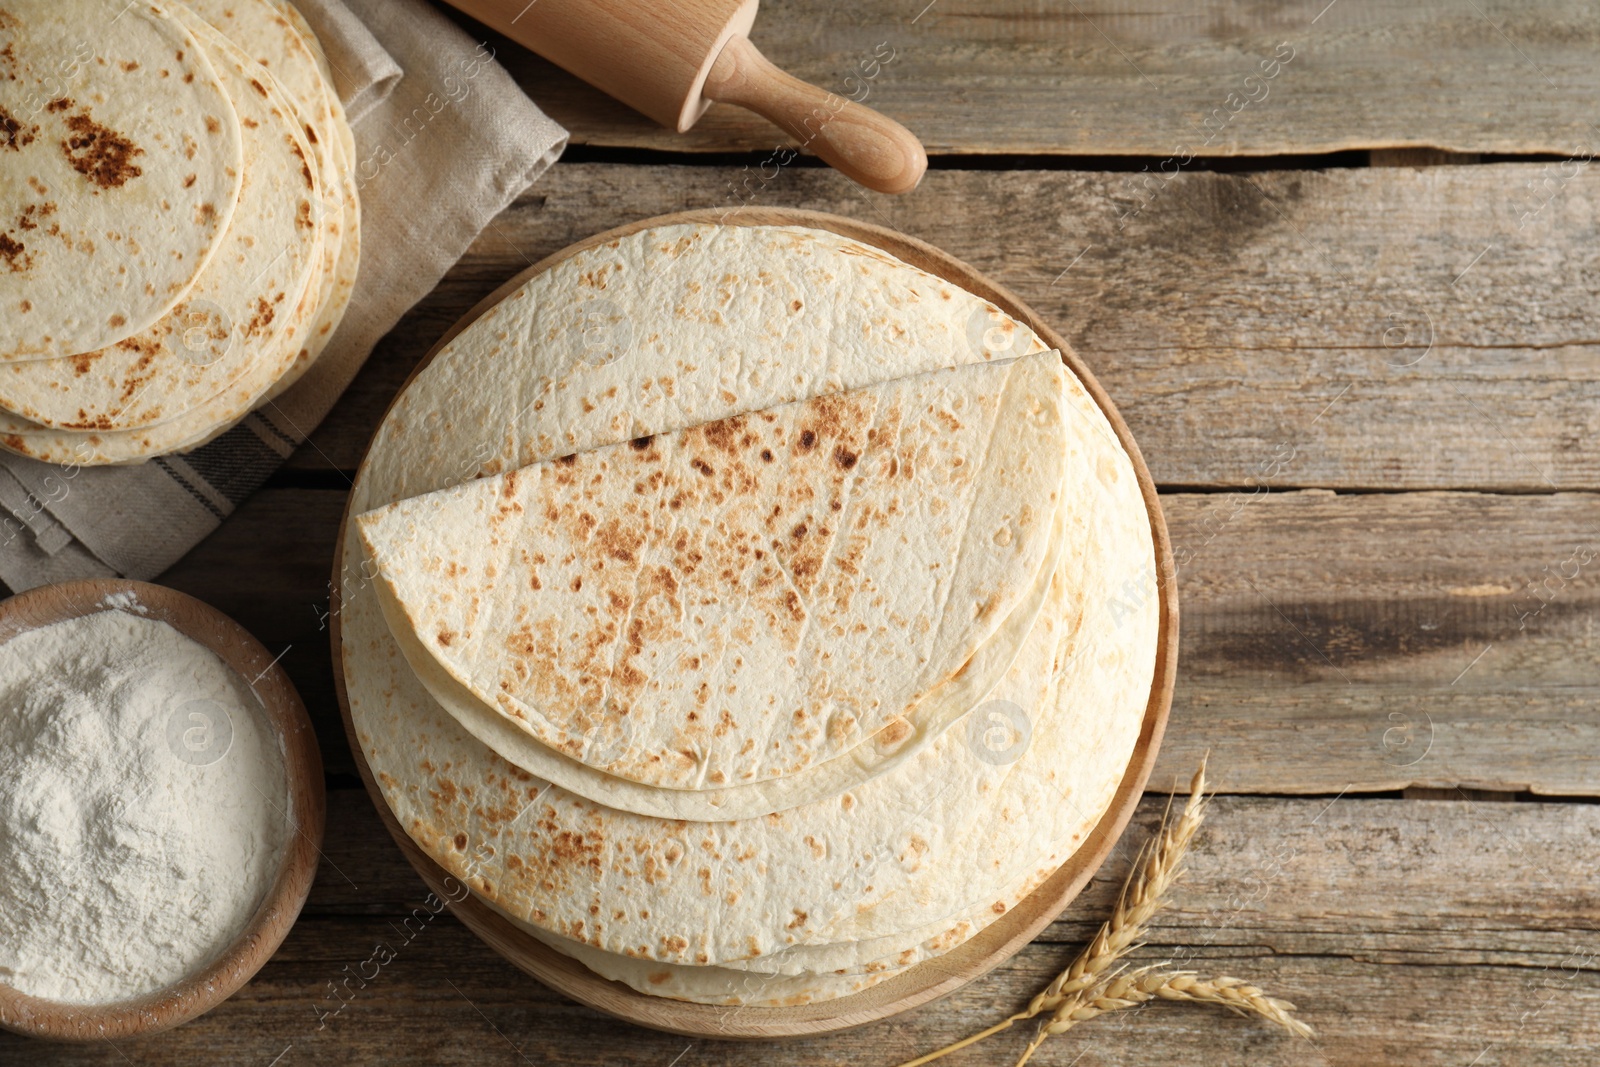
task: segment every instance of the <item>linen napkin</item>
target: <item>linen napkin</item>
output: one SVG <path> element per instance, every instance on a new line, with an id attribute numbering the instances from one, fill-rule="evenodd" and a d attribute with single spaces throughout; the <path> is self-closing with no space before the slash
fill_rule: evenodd
<path id="1" fill-rule="evenodd" d="M 320 38 L 355 134 L 362 216 L 360 269 L 348 311 L 325 351 L 299 383 L 193 453 L 156 458 L 136 466 L 86 468 L 0 455 L 0 580 L 17 592 L 50 582 L 85 577 L 152 578 L 174 563 L 258 488 L 328 413 L 379 339 L 438 282 L 483 227 L 554 162 L 566 144 L 567 132 L 538 110 L 484 47 L 423 0 L 294 0 Z"/>

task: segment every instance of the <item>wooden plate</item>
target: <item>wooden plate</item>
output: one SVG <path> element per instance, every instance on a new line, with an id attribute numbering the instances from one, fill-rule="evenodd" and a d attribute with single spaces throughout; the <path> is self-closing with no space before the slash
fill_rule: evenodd
<path id="1" fill-rule="evenodd" d="M 360 772 L 386 826 L 425 881 L 470 929 L 519 968 L 583 1004 L 644 1026 L 693 1037 L 722 1038 L 787 1038 L 820 1035 L 863 1025 L 929 1003 L 989 971 L 1025 946 L 1074 898 L 1106 858 L 1143 793 L 1167 719 L 1175 677 L 1178 636 L 1178 614 L 1171 547 L 1156 491 L 1134 440 L 1113 404 L 1064 339 L 1017 297 L 970 266 L 928 244 L 889 229 L 830 214 L 782 209 L 742 209 L 732 212 L 700 210 L 647 218 L 591 237 L 559 251 L 510 279 L 449 329 L 407 378 L 406 386 L 450 340 L 529 279 L 580 252 L 651 227 L 683 223 L 735 225 L 795 225 L 827 230 L 874 246 L 988 300 L 1031 327 L 1049 346 L 1058 350 L 1106 416 L 1133 463 L 1149 515 L 1156 555 L 1160 609 L 1158 647 L 1152 686 L 1137 746 L 1110 806 L 1078 851 L 1044 884 L 1010 912 L 952 952 L 927 961 L 873 988 L 839 999 L 797 1007 L 732 1009 L 652 997 L 598 976 L 575 961 L 536 941 L 465 890 L 409 838 L 390 810 L 367 765 L 351 720 L 344 684 L 339 617 L 341 558 L 334 559 L 332 643 L 336 685 L 347 733 Z M 343 555 L 344 533 L 341 524 L 339 555 Z"/>
<path id="2" fill-rule="evenodd" d="M 243 986 L 272 956 L 299 914 L 315 875 L 323 833 L 325 801 L 322 764 L 313 729 L 297 691 L 269 652 L 235 621 L 205 603 L 166 587 L 119 579 L 93 579 L 42 586 L 0 602 L 0 644 L 26 631 L 132 602 L 144 610 L 132 612 L 165 622 L 215 653 L 246 682 L 262 703 L 269 724 L 283 738 L 293 832 L 274 883 L 247 926 L 214 962 L 170 987 L 136 999 L 101 1005 L 68 1005 L 24 995 L 0 983 L 0 1027 L 26 1035 L 50 1039 L 87 1041 L 140 1035 L 175 1027 L 211 1009 Z"/>

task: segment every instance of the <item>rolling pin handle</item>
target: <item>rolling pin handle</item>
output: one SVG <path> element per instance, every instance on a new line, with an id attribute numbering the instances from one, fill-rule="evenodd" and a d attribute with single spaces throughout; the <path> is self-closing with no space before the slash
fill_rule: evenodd
<path id="1" fill-rule="evenodd" d="M 807 149 L 859 184 L 879 192 L 898 194 L 915 189 L 927 167 L 926 153 L 917 138 L 902 125 L 876 111 L 805 82 L 774 66 L 743 34 L 731 37 L 716 58 L 703 86 L 704 97 L 753 110 L 792 135 Z"/>

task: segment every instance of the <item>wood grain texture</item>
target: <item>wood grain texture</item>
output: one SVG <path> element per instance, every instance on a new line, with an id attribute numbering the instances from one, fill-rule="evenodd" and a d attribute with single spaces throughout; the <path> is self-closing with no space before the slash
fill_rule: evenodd
<path id="1" fill-rule="evenodd" d="M 1600 640 L 1600 495 L 1567 493 L 1531 497 L 1465 493 L 1337 494 L 1311 492 L 1165 495 L 1186 616 L 1173 714 L 1153 784 L 1180 779 L 1209 749 L 1221 790 L 1328 793 L 1417 785 L 1585 795 L 1600 794 Z"/>
<path id="2" fill-rule="evenodd" d="M 963 258 L 1015 292 L 1064 334 L 1118 404 L 1160 485 L 1171 487 L 1299 486 L 1341 489 L 1497 489 L 1517 492 L 1600 487 L 1600 335 L 1592 317 L 1600 289 L 1600 171 L 1539 164 L 1180 175 L 1167 182 L 1141 174 L 1019 171 L 934 171 L 907 197 L 876 197 L 825 170 L 789 168 L 762 185 L 758 171 L 710 167 L 621 167 L 562 164 L 487 229 L 441 286 L 385 340 L 323 428 L 290 461 L 298 469 L 353 469 L 382 411 L 410 369 L 450 322 L 503 281 L 538 258 L 622 220 L 685 207 L 739 205 L 729 183 L 750 180 L 755 203 L 831 211 L 898 228 Z"/>
<path id="3" fill-rule="evenodd" d="M 1089 4 L 1019 0 L 867 0 L 843 7 L 820 0 L 766 0 L 750 37 L 777 65 L 842 97 L 854 94 L 909 126 L 933 154 L 991 153 L 1167 156 L 1180 149 L 1204 156 L 1258 155 L 1412 146 L 1467 152 L 1593 152 L 1597 140 L 1590 103 L 1600 91 L 1600 73 L 1592 59 L 1600 43 L 1600 13 L 1582 0 L 1458 0 L 1422 5 L 1399 0 L 1317 1 L 1281 6 L 1230 0 L 1157 8 L 1127 0 Z M 737 108 L 714 106 L 688 134 L 676 135 L 494 34 L 496 54 L 547 113 L 572 131 L 574 143 L 684 151 L 768 150 L 791 141 L 775 127 Z M 1293 54 L 1273 78 L 1245 83 L 1270 56 Z M 873 65 L 887 47 L 894 58 Z"/>
<path id="4" fill-rule="evenodd" d="M 1164 1004 L 1101 1019 L 1046 1044 L 1042 1065 L 1205 1063 L 1368 1067 L 1375 1063 L 1460 1067 L 1466 1064 L 1587 1066 L 1593 1051 L 1582 1044 L 1600 1007 L 1600 903 L 1591 866 L 1600 835 L 1600 808 L 1590 804 L 1221 798 L 1191 854 L 1190 872 L 1135 959 L 1245 976 L 1296 1002 L 1320 1034 L 1314 1047 L 1212 1009 Z M 40 1065 L 244 1063 L 282 1067 L 312 1063 L 635 1065 L 691 1067 L 743 1064 L 892 1064 L 991 1024 L 1042 987 L 1107 914 L 1136 846 L 1155 825 L 1164 800 L 1147 799 L 1119 850 L 1063 918 L 1007 965 L 931 1008 L 847 1034 L 778 1046 L 689 1040 L 632 1028 L 574 1004 L 515 971 L 436 905 L 382 832 L 364 793 L 343 789 L 330 795 L 326 858 L 304 916 L 271 963 L 238 995 L 198 1021 L 160 1037 L 81 1046 L 47 1046 L 0 1034 L 0 1061 Z M 1024 1037 L 1014 1032 L 951 1061 L 957 1067 L 1010 1061 Z"/>
<path id="5" fill-rule="evenodd" d="M 1151 785 L 1165 790 L 1186 777 L 1208 749 L 1219 787 L 1232 792 L 1287 793 L 1391 790 L 1413 784 L 1600 797 L 1600 640 L 1600 494 L 1528 495 L 1460 493 L 1349 494 L 1243 491 L 1163 494 L 1185 616 L 1173 710 Z M 323 561 L 332 557 L 344 493 L 332 490 L 270 490 L 260 493 L 162 580 L 212 601 L 261 636 L 305 695 L 331 773 L 355 773 L 337 714 L 326 653 L 329 601 Z"/>

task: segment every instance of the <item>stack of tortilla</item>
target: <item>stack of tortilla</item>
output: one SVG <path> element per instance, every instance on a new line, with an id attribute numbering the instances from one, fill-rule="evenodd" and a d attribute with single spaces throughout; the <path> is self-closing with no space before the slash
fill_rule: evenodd
<path id="1" fill-rule="evenodd" d="M 294 382 L 321 353 L 348 305 L 359 261 L 359 208 L 352 173 L 355 145 L 318 39 L 287 0 L 160 0 L 137 4 L 108 0 L 0 0 L 0 448 L 55 463 L 119 464 L 198 447 Z"/>
<path id="2" fill-rule="evenodd" d="M 1081 846 L 1108 806 L 1134 751 L 1150 696 L 1159 626 L 1151 529 L 1133 465 L 1104 415 L 1055 351 L 991 303 L 871 247 L 830 232 L 797 227 L 669 224 L 584 249 L 526 282 L 447 343 L 398 398 L 374 439 L 352 496 L 341 565 L 340 639 L 345 688 L 355 736 L 383 798 L 412 840 L 475 895 L 547 946 L 646 994 L 723 1005 L 796 1005 L 849 995 L 957 947 L 1018 904 Z"/>

